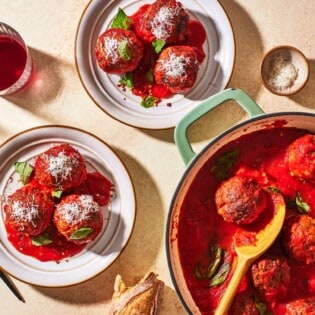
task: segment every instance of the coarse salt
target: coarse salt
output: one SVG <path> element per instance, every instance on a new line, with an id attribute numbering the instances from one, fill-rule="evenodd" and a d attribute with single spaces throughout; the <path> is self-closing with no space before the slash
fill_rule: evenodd
<path id="1" fill-rule="evenodd" d="M 276 90 L 281 91 L 286 89 L 292 87 L 298 76 L 298 71 L 292 62 L 283 56 L 279 54 L 274 56 L 271 61 L 271 69 L 269 75 L 268 82 L 267 82 L 269 86 Z"/>

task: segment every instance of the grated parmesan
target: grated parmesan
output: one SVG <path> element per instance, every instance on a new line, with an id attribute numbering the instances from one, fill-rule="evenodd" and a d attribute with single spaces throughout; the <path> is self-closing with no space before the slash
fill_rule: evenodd
<path id="1" fill-rule="evenodd" d="M 39 206 L 35 203 L 34 196 L 32 196 L 32 201 L 27 203 L 23 202 L 19 200 L 12 203 L 12 210 L 10 215 L 10 219 L 16 222 L 18 222 L 31 223 L 34 227 L 36 226 L 35 221 L 39 216 Z"/>
<path id="2" fill-rule="evenodd" d="M 179 55 L 179 56 L 171 52 L 169 52 L 169 58 L 166 60 L 160 60 L 159 62 L 161 65 L 161 69 L 164 70 L 166 75 L 171 77 L 173 78 L 177 78 L 185 76 L 187 67 L 191 61 L 189 57 L 185 57 L 184 55 Z"/>
<path id="3" fill-rule="evenodd" d="M 74 167 L 78 166 L 79 162 L 78 161 L 75 157 L 70 157 L 66 155 L 62 150 L 61 152 L 59 152 L 57 156 L 54 156 L 45 154 L 43 155 L 43 159 L 47 162 L 48 166 L 46 171 L 55 179 L 55 183 L 56 185 L 60 184 L 61 181 L 71 179 L 72 173 L 74 169 Z"/>
<path id="4" fill-rule="evenodd" d="M 150 25 L 152 30 L 152 34 L 157 38 L 155 39 L 165 39 L 169 38 L 171 35 L 170 29 L 171 31 L 174 27 L 174 25 L 173 20 L 174 16 L 178 15 L 181 9 L 179 6 L 172 8 L 164 6 L 160 8 L 152 20 Z"/>
<path id="5" fill-rule="evenodd" d="M 111 61 L 113 62 L 117 62 L 119 59 L 119 52 L 118 50 L 120 42 L 115 38 L 104 37 L 104 46 L 105 47 L 104 51 L 107 59 L 113 60 Z"/>
<path id="6" fill-rule="evenodd" d="M 282 55 L 277 55 L 272 58 L 271 65 L 271 70 L 269 74 L 268 83 L 268 85 L 272 87 L 273 89 L 278 90 L 280 91 L 291 87 L 294 83 L 298 76 L 298 71 L 292 63 Z"/>
<path id="7" fill-rule="evenodd" d="M 58 210 L 61 217 L 65 222 L 71 224 L 71 225 L 75 225 L 87 219 L 89 219 L 91 214 L 99 211 L 99 207 L 97 203 L 93 201 L 93 197 L 89 195 L 82 195 L 78 198 L 78 202 L 72 202 L 66 203 L 60 206 Z"/>

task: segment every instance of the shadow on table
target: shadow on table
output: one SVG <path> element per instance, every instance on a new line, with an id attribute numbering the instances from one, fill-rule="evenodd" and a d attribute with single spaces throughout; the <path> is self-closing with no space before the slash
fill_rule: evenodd
<path id="1" fill-rule="evenodd" d="M 296 94 L 291 96 L 290 98 L 301 105 L 310 109 L 315 109 L 315 60 L 309 60 L 310 72 L 309 80 L 305 86 L 301 91 Z"/>
<path id="2" fill-rule="evenodd" d="M 56 99 L 62 90 L 63 86 L 63 79 L 61 75 L 60 62 L 56 58 L 36 49 L 30 47 L 29 49 L 33 60 L 34 69 L 33 76 L 29 84 L 20 91 L 15 94 L 10 95 L 5 98 L 15 104 L 30 111 L 35 112 L 39 110 L 41 106 L 44 106 Z"/>
<path id="3" fill-rule="evenodd" d="M 261 37 L 258 29 L 254 22 L 251 18 L 241 6 L 233 1 L 229 0 L 220 0 L 221 5 L 225 10 L 228 16 L 233 29 L 235 39 L 236 53 L 233 72 L 228 86 L 242 89 L 254 99 L 255 99 L 261 87 L 260 76 L 260 63 L 263 53 L 263 47 Z M 192 143 L 209 140 L 246 117 L 246 113 L 232 102 L 228 102 L 223 104 L 209 113 L 192 125 L 189 129 L 188 136 Z M 174 128 L 164 130 L 142 130 L 148 135 L 166 142 L 174 142 Z"/>
<path id="4" fill-rule="evenodd" d="M 133 182 L 134 186 L 136 201 L 136 219 L 133 231 L 127 245 L 118 258 L 104 271 L 95 277 L 81 284 L 62 288 L 51 288 L 33 287 L 43 294 L 57 300 L 80 305 L 87 305 L 104 302 L 108 302 L 112 297 L 115 278 L 117 274 L 120 274 L 125 282 L 131 285 L 148 273 L 152 271 L 156 263 L 157 257 L 163 248 L 165 235 L 164 236 L 166 218 L 163 209 L 162 198 L 159 193 L 158 187 L 147 171 L 133 158 L 121 150 L 114 148 L 116 153 L 120 156 L 129 172 Z"/>

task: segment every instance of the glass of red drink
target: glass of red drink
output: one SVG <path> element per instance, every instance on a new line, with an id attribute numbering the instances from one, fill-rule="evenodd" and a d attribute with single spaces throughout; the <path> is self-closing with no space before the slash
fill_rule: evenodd
<path id="1" fill-rule="evenodd" d="M 24 87 L 29 81 L 31 77 L 32 71 L 32 60 L 29 52 L 27 47 L 19 33 L 7 24 L 0 22 L 0 95 L 6 95 L 14 93 L 18 91 Z"/>

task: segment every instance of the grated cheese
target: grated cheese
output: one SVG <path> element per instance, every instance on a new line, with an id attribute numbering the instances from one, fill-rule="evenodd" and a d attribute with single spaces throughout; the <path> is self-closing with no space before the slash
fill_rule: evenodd
<path id="1" fill-rule="evenodd" d="M 160 60 L 159 62 L 161 65 L 161 69 L 164 70 L 166 75 L 171 77 L 174 78 L 182 77 L 186 75 L 186 71 L 187 67 L 191 61 L 189 57 L 184 57 L 186 56 L 182 55 L 179 56 L 171 52 L 169 52 L 169 56 L 168 60 Z"/>
<path id="2" fill-rule="evenodd" d="M 268 81 L 268 85 L 275 89 L 280 91 L 288 88 L 292 86 L 297 78 L 298 76 L 298 71 L 292 63 L 283 56 L 281 55 L 277 55 L 275 56 L 274 56 L 271 62 L 271 72 L 270 70 Z"/>
<path id="3" fill-rule="evenodd" d="M 12 205 L 12 210 L 10 215 L 10 219 L 16 222 L 20 222 L 31 223 L 34 228 L 36 226 L 35 221 L 35 219 L 39 217 L 39 206 L 35 203 L 34 196 L 32 196 L 32 202 L 30 202 L 26 203 L 19 200 L 13 202 Z"/>
<path id="4" fill-rule="evenodd" d="M 99 211 L 99 207 L 97 203 L 93 201 L 93 197 L 89 195 L 82 195 L 78 198 L 78 202 L 72 202 L 64 204 L 58 209 L 61 217 L 65 222 L 71 224 L 71 225 L 75 225 L 89 218 L 91 214 Z"/>
<path id="5" fill-rule="evenodd" d="M 115 38 L 104 37 L 104 44 L 105 48 L 104 51 L 107 59 L 111 59 L 113 63 L 114 62 L 117 62 L 119 59 L 119 52 L 118 50 L 120 42 Z"/>
<path id="6" fill-rule="evenodd" d="M 160 8 L 152 20 L 150 25 L 152 30 L 152 34 L 157 38 L 155 39 L 166 39 L 171 36 L 171 32 L 170 32 L 174 27 L 173 18 L 180 12 L 181 8 L 178 6 L 172 8 L 164 6 Z"/>
<path id="7" fill-rule="evenodd" d="M 75 167 L 79 164 L 78 160 L 74 157 L 70 157 L 66 155 L 62 150 L 61 152 L 59 152 L 57 156 L 53 156 L 45 154 L 43 156 L 44 160 L 46 161 L 48 165 L 46 171 L 53 176 L 55 180 L 55 184 L 57 185 L 64 180 L 66 180 L 71 179 L 72 173 Z"/>

